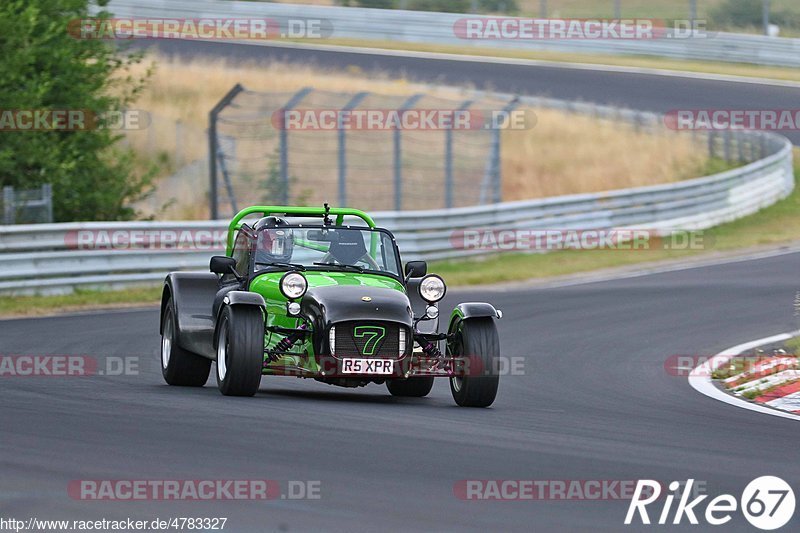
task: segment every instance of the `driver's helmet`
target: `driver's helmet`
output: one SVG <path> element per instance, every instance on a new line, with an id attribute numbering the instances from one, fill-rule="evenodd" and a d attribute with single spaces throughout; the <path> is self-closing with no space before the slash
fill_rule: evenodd
<path id="1" fill-rule="evenodd" d="M 280 262 L 290 262 L 292 257 L 294 242 L 293 231 L 286 220 L 282 218 L 274 216 L 268 216 L 257 221 L 254 228 L 258 237 L 256 249 L 257 249 L 256 261 L 261 263 Z"/>

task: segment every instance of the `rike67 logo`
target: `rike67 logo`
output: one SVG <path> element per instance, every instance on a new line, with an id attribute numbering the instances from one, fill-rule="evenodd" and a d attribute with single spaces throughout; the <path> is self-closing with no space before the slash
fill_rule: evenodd
<path id="1" fill-rule="evenodd" d="M 668 487 L 669 493 L 662 499 L 662 485 L 654 480 L 639 480 L 625 518 L 624 524 L 629 525 L 640 522 L 646 525 L 653 523 L 679 525 L 684 518 L 692 525 L 698 525 L 703 518 L 706 524 L 717 526 L 726 524 L 732 520 L 738 509 L 751 525 L 761 530 L 775 530 L 787 524 L 792 518 L 795 508 L 795 496 L 791 486 L 782 479 L 774 476 L 762 476 L 751 481 L 745 488 L 739 500 L 729 494 L 722 494 L 706 502 L 707 495 L 699 495 L 690 500 L 694 480 L 690 479 L 684 484 L 677 481 L 671 482 Z M 658 513 L 651 516 L 648 511 Z M 658 511 L 662 500 L 664 505 Z"/>

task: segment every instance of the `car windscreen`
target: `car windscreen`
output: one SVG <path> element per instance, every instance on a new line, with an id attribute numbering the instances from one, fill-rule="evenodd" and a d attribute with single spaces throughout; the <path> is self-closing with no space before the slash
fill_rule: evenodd
<path id="1" fill-rule="evenodd" d="M 254 262 L 256 271 L 277 267 L 283 267 L 300 265 L 308 269 L 334 270 L 388 273 L 395 276 L 401 276 L 401 268 L 398 251 L 391 234 L 386 230 L 355 227 L 305 226 L 294 226 L 265 227 L 257 231 Z"/>

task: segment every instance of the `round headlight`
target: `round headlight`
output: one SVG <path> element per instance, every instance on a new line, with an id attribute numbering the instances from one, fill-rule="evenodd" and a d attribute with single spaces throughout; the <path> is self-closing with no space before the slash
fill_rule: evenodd
<path id="1" fill-rule="evenodd" d="M 280 289 L 282 294 L 289 299 L 296 299 L 302 297 L 305 293 L 308 286 L 306 278 L 298 272 L 288 272 L 280 279 Z"/>
<path id="2" fill-rule="evenodd" d="M 445 284 L 442 278 L 436 275 L 426 275 L 421 281 L 419 287 L 420 296 L 428 303 L 434 303 L 439 301 L 445 296 L 446 290 Z"/>

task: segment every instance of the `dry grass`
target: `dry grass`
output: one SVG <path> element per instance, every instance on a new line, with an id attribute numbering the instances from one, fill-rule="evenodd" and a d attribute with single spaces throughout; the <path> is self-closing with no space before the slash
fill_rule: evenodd
<path id="1" fill-rule="evenodd" d="M 527 132 L 508 132 L 505 139 L 503 163 L 504 197 L 518 199 L 543 197 L 585 192 L 593 192 L 676 181 L 701 175 L 707 162 L 705 146 L 692 142 L 691 136 L 667 131 L 662 134 L 637 133 L 633 128 L 583 115 L 566 114 L 557 110 L 536 110 L 538 121 L 536 128 Z"/>
<path id="2" fill-rule="evenodd" d="M 535 111 L 538 121 L 534 129 L 503 132 L 503 196 L 505 201 L 621 188 L 680 180 L 703 174 L 708 166 L 704 143 L 693 143 L 689 135 L 671 133 L 653 134 L 635 132 L 632 128 L 590 117 L 540 109 Z M 148 88 L 136 105 L 152 114 L 153 122 L 150 128 L 129 134 L 128 140 L 138 152 L 169 161 L 164 170 L 165 176 L 190 161 L 199 161 L 198 169 L 207 157 L 206 130 L 209 110 L 237 82 L 254 91 L 282 93 L 281 102 L 291 93 L 310 85 L 327 91 L 349 93 L 363 90 L 397 98 L 419 92 L 431 93 L 431 88 L 373 73 L 368 76 L 357 69 L 346 71 L 322 71 L 309 67 L 276 63 L 270 65 L 234 64 L 218 59 L 184 63 L 153 56 L 158 66 Z M 207 185 L 199 175 L 163 181 L 153 199 L 139 206 L 143 213 L 174 219 L 206 218 Z M 369 210 L 391 208 L 390 149 L 382 149 L 387 162 L 365 160 L 361 167 L 353 163 L 349 169 L 354 190 L 373 190 L 374 205 L 365 205 Z M 335 163 L 313 171 L 313 158 L 307 169 L 297 176 L 298 189 L 309 203 L 335 198 Z M 422 169 L 414 169 L 412 164 L 407 173 L 407 205 L 419 208 L 435 208 L 441 205 L 440 186 Z M 318 134 L 313 140 L 301 141 L 306 134 L 295 134 L 294 148 L 321 154 L 335 150 L 336 135 Z M 389 145 L 388 133 L 353 134 L 347 148 L 357 153 Z M 461 169 L 457 159 L 458 192 L 479 185 L 483 171 L 482 165 Z M 235 191 L 241 203 L 260 201 L 250 181 L 242 180 Z M 456 101 L 463 97 L 463 89 L 440 88 L 433 91 L 435 97 Z M 442 150 L 439 131 L 425 155 L 437 160 Z M 409 145 L 425 146 L 425 132 L 409 135 Z M 273 153 L 271 144 L 256 147 L 263 154 Z M 247 155 L 247 147 L 242 143 L 237 155 Z M 157 209 L 170 200 L 174 203 L 167 209 Z M 290 154 L 292 161 L 301 159 Z"/>

